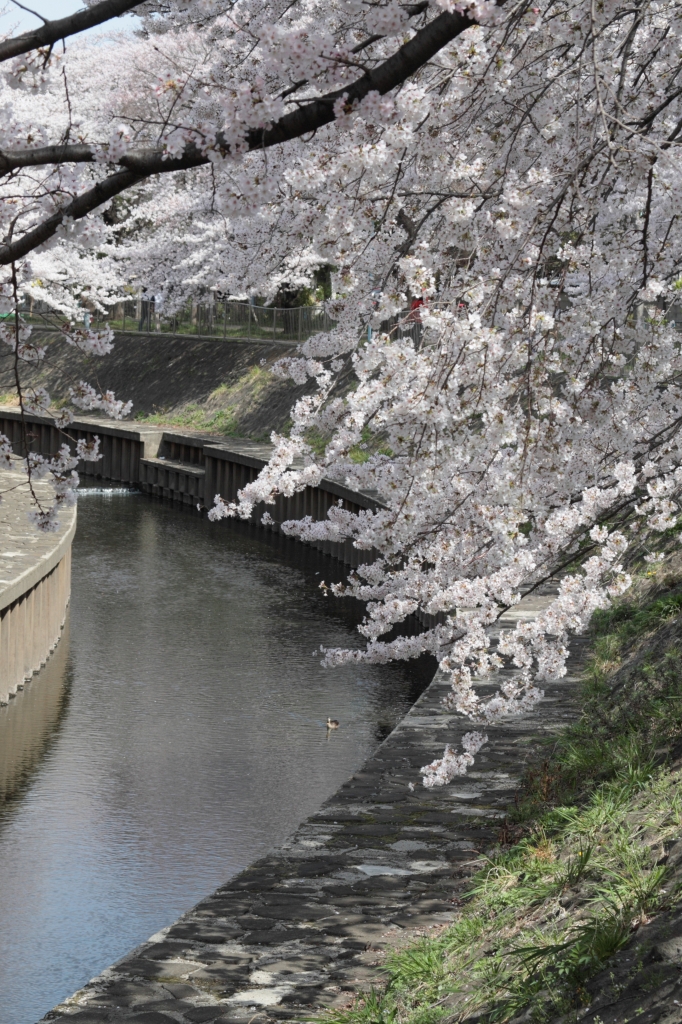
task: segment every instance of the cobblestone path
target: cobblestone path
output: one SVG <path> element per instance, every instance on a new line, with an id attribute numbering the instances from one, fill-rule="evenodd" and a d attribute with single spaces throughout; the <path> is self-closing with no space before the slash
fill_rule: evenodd
<path id="1" fill-rule="evenodd" d="M 546 688 L 546 697 L 534 714 L 486 729 L 489 739 L 471 772 L 444 789 L 426 790 L 420 785 L 419 768 L 441 754 L 446 741 L 455 743 L 472 726 L 460 717 L 444 713 L 440 702 L 448 686 L 438 675 L 404 719 L 363 767 L 281 846 L 246 869 L 173 924 L 105 972 L 44 1018 L 88 1024 L 186 1024 L 267 1024 L 271 1021 L 300 1020 L 321 1007 L 348 1003 L 354 992 L 376 978 L 377 951 L 414 931 L 448 923 L 456 913 L 458 897 L 484 851 L 498 841 L 508 805 L 513 804 L 524 766 L 537 750 L 539 740 L 558 731 L 573 717 L 577 662 L 575 654 L 567 678 Z M 508 629 L 518 616 L 531 617 L 547 598 L 537 597 L 523 601 L 503 623 Z"/>

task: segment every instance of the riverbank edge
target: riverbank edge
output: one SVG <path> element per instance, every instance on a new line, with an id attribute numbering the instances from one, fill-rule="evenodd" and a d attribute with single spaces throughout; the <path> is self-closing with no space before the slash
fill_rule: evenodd
<path id="1" fill-rule="evenodd" d="M 569 676 L 549 688 L 539 711 L 488 729 L 489 741 L 478 757 L 474 770 L 443 789 L 427 790 L 421 784 L 419 768 L 441 754 L 445 742 L 457 743 L 469 725 L 462 717 L 445 713 L 441 701 L 450 686 L 440 672 L 374 755 L 280 846 L 242 871 L 175 922 L 132 951 L 43 1018 L 47 1021 L 74 1019 L 80 1024 L 135 1022 L 139 1024 L 247 1024 L 300 1019 L 325 1007 L 342 1007 L 377 976 L 376 964 L 382 950 L 418 932 L 441 928 L 455 919 L 460 896 L 485 853 L 497 843 L 507 810 L 518 791 L 525 768 L 537 755 L 538 744 L 559 733 L 575 716 L 574 698 L 581 651 L 576 651 Z M 500 628 L 512 628 L 519 618 L 531 619 L 550 597 L 528 599 L 506 616 Z"/>
<path id="2" fill-rule="evenodd" d="M 225 501 L 235 501 L 239 490 L 254 479 L 269 460 L 273 445 L 197 431 L 181 431 L 124 422 L 111 422 L 93 415 L 76 418 L 66 432 L 59 430 L 50 415 L 23 414 L 14 406 L 0 406 L 0 432 L 7 436 L 15 453 L 24 457 L 26 448 L 45 456 L 53 457 L 66 442 L 73 450 L 77 441 L 91 442 L 98 436 L 102 458 L 96 462 L 80 462 L 77 468 L 83 482 L 104 481 L 140 488 L 147 493 L 188 504 L 211 508 L 215 494 L 220 493 Z M 379 495 L 373 492 L 357 492 L 337 481 L 324 478 L 318 484 L 288 497 L 279 495 L 274 505 L 267 506 L 273 522 L 267 525 L 260 523 L 266 507 L 263 502 L 254 508 L 250 520 L 265 528 L 277 532 L 281 521 L 309 515 L 314 519 L 325 519 L 329 509 L 340 502 L 350 511 L 373 510 L 382 505 Z M 351 541 L 337 542 L 311 542 L 314 547 L 351 566 L 373 557 L 372 552 L 357 552 Z M 23 421 L 31 427 L 27 446 L 23 437 Z"/>
<path id="3" fill-rule="evenodd" d="M 378 949 L 401 933 L 444 925 L 455 917 L 458 891 L 465 887 L 483 852 L 497 841 L 499 828 L 537 742 L 563 728 L 573 715 L 574 673 L 553 687 L 539 713 L 489 730 L 490 742 L 478 759 L 476 770 L 443 790 L 424 790 L 418 769 L 442 753 L 445 742 L 457 742 L 468 725 L 461 717 L 444 714 L 441 702 L 448 685 L 438 673 L 417 702 L 365 765 L 281 846 L 246 869 L 178 921 L 123 958 L 42 1019 L 78 1018 L 80 1024 L 95 1021 L 135 1021 L 139 1024 L 291 1019 L 323 1006 L 338 1006 L 375 974 L 372 963 Z M 265 464 L 271 446 L 204 435 L 105 422 L 92 416 L 77 419 L 68 431 L 73 441 L 101 436 L 103 464 L 85 464 L 86 478 L 125 484 L 179 503 L 200 503 L 214 489 L 230 500 Z M 282 502 L 276 518 L 321 517 L 340 499 L 353 510 L 379 506 L 377 495 L 358 494 L 331 480 Z M 49 417 L 32 415 L 31 449 L 52 455 L 65 440 Z M 314 545 L 349 566 L 373 556 L 344 544 L 325 542 Z M 16 445 L 20 440 L 18 411 L 0 407 L 0 427 Z M 510 611 L 501 628 L 512 628 L 518 618 L 535 615 L 538 598 Z M 261 508 L 252 517 L 260 527 Z"/>
<path id="4" fill-rule="evenodd" d="M 4 481 L 14 484 L 3 496 L 1 520 L 7 532 L 5 540 L 18 550 L 0 551 L 0 571 L 4 578 L 0 579 L 0 706 L 6 705 L 46 662 L 59 641 L 66 618 L 70 595 L 71 569 L 71 547 L 76 528 L 76 507 L 64 509 L 61 515 L 61 525 L 57 534 L 39 534 L 27 518 L 32 502 L 31 495 L 16 486 L 24 480 L 21 472 L 5 471 Z M 46 485 L 36 486 L 40 496 Z M 18 561 L 18 571 L 10 576 Z"/>
<path id="5" fill-rule="evenodd" d="M 78 440 L 91 444 L 98 437 L 102 456 L 98 462 L 80 462 L 77 468 L 84 484 L 106 482 L 139 488 L 146 493 L 206 510 L 211 507 L 218 493 L 226 502 L 237 502 L 239 491 L 256 478 L 269 459 L 273 445 L 196 431 L 185 432 L 124 422 L 111 422 L 95 416 L 76 418 L 66 432 L 58 430 L 51 415 L 22 414 L 16 407 L 0 405 L 0 432 L 8 437 L 15 453 L 25 457 L 25 448 L 51 458 L 67 442 L 73 451 Z M 289 496 L 278 494 L 273 504 L 258 503 L 253 509 L 249 520 L 261 529 L 278 533 L 282 522 L 310 517 L 314 521 L 325 520 L 331 507 L 339 505 L 354 514 L 383 507 L 380 496 L 375 492 L 353 490 L 339 481 L 322 478 L 316 486 L 310 486 Z M 374 549 L 358 550 L 351 539 L 340 541 L 303 541 L 349 567 L 373 562 L 378 554 Z M 423 626 L 432 627 L 439 621 L 438 617 L 419 613 L 417 617 Z M 23 421 L 31 427 L 27 446 L 23 434 Z M 266 511 L 270 514 L 267 523 L 261 522 Z"/>
<path id="6" fill-rule="evenodd" d="M 521 795 L 524 769 L 537 762 L 542 744 L 552 740 L 574 720 L 584 640 L 575 643 L 569 676 L 550 689 L 538 713 L 488 730 L 490 739 L 472 772 L 444 790 L 424 791 L 418 769 L 442 751 L 445 742 L 457 743 L 467 726 L 461 718 L 445 714 L 441 703 L 448 685 L 438 674 L 416 704 L 363 767 L 276 849 L 251 865 L 176 921 L 128 954 L 44 1017 L 43 1021 L 77 1018 L 80 1024 L 186 1024 L 264 1024 L 284 1020 L 303 1020 L 328 1008 L 336 1010 L 335 1021 L 342 1022 L 359 994 L 381 985 L 383 956 L 421 936 L 436 936 L 459 916 L 460 900 L 472 877 L 508 838 L 507 811 Z M 195 484 L 207 474 L 197 466 L 197 456 L 220 459 L 232 466 L 224 478 L 235 489 L 245 483 L 242 466 L 255 475 L 267 456 L 266 446 L 245 442 L 214 445 L 215 437 L 161 430 L 156 454 L 139 457 L 145 491 L 178 501 L 193 500 L 177 472 Z M 636 938 L 638 961 L 678 955 L 676 923 L 663 918 L 640 930 Z M 519 617 L 533 617 L 539 606 L 527 601 L 515 608 L 501 628 L 511 628 Z M 104 434 L 107 425 L 93 418 L 75 423 L 77 429 Z M 325 481 L 346 499 L 377 500 Z M 349 1012 L 347 1020 L 376 1020 L 369 1009 Z M 136 429 L 127 425 L 109 432 L 130 442 Z M 149 444 L 149 429 L 140 431 L 136 443 Z M 340 545 L 329 553 L 349 564 Z M 597 1014 L 593 1024 L 615 1024 L 615 1017 L 604 1022 Z M 313 511 L 327 513 L 318 496 Z M 607 984 L 600 974 L 594 992 Z M 379 1000 L 376 1021 L 384 1020 Z M 681 1018 L 678 1009 L 666 1024 Z"/>

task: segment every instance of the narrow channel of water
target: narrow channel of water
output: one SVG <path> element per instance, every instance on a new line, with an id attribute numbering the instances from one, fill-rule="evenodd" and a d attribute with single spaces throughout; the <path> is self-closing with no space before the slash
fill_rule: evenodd
<path id="1" fill-rule="evenodd" d="M 429 678 L 432 666 L 350 667 L 327 672 L 319 665 L 318 645 L 358 645 L 353 626 L 355 610 L 320 593 L 319 581 L 341 571 L 332 561 L 308 549 L 239 524 L 212 525 L 193 514 L 127 492 L 84 493 L 79 501 L 70 624 L 49 664 L 0 714 L 0 1016 L 1 1024 L 31 1024 L 94 975 L 175 918 L 283 838 L 351 774 L 410 706 Z M 329 736 L 323 726 L 329 714 L 342 725 Z"/>

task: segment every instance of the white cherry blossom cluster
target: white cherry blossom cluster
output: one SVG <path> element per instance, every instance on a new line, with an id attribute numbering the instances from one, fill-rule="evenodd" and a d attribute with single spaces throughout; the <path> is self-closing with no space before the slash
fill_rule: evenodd
<path id="1" fill-rule="evenodd" d="M 53 458 L 48 458 L 36 452 L 31 452 L 21 461 L 13 455 L 11 443 L 5 435 L 0 434 L 0 469 L 15 470 L 22 464 L 26 475 L 28 484 L 35 499 L 35 504 L 27 513 L 30 522 L 43 532 L 56 532 L 59 528 L 59 512 L 61 508 L 73 506 L 76 502 L 79 479 L 76 469 L 79 460 L 96 461 L 101 457 L 99 450 L 99 438 L 94 438 L 91 442 L 78 441 L 73 454 L 67 444 L 63 444 L 57 454 Z M 45 504 L 35 497 L 34 484 L 48 477 L 53 485 L 54 497 L 50 504 Z"/>
<path id="2" fill-rule="evenodd" d="M 384 5 L 374 5 L 369 8 L 365 20 L 366 29 L 372 34 L 378 34 L 384 36 L 396 35 L 404 30 L 409 20 L 405 8 L 394 0 Z"/>
<path id="3" fill-rule="evenodd" d="M 0 327 L 0 339 L 12 352 L 16 353 L 19 359 L 25 362 L 40 362 L 44 357 L 46 351 L 45 347 L 30 341 L 32 330 L 31 325 L 21 325 L 17 327 L 11 324 L 3 323 Z"/>
<path id="4" fill-rule="evenodd" d="M 130 414 L 132 408 L 132 401 L 125 402 L 117 399 L 112 391 L 106 391 L 100 394 L 93 386 L 83 380 L 69 388 L 69 398 L 73 405 L 86 411 L 101 410 L 109 417 L 115 420 L 119 420 Z"/>
<path id="5" fill-rule="evenodd" d="M 29 412 L 39 414 L 43 414 L 48 411 L 51 403 L 51 399 L 50 395 L 44 387 L 40 386 L 35 387 L 29 386 L 22 394 L 22 401 L 24 409 Z"/>
<path id="6" fill-rule="evenodd" d="M 100 330 L 93 330 L 89 328 L 79 327 L 69 324 L 62 327 L 62 333 L 66 342 L 88 355 L 103 356 L 108 354 L 113 350 L 114 331 L 108 326 Z"/>
<path id="7" fill-rule="evenodd" d="M 13 454 L 13 449 L 9 438 L 0 432 L 0 468 L 9 470 L 13 468 L 12 458 Z"/>
<path id="8" fill-rule="evenodd" d="M 474 763 L 475 755 L 488 740 L 488 737 L 477 732 L 471 732 L 463 736 L 461 743 L 464 752 L 458 755 L 450 744 L 446 745 L 443 757 L 435 760 L 421 769 L 424 788 L 440 787 L 449 784 L 455 777 L 466 774 L 468 768 Z"/>

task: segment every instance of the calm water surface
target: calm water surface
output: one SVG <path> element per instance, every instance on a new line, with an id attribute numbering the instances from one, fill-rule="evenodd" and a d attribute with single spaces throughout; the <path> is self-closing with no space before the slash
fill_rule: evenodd
<path id="1" fill-rule="evenodd" d="M 30 1024 L 116 959 L 160 929 L 284 837 L 352 773 L 411 704 L 427 680 L 430 667 L 350 667 L 326 672 L 312 654 L 321 645 L 357 645 L 352 609 L 321 594 L 318 582 L 340 572 L 331 559 L 242 525 L 215 525 L 137 494 L 94 492 L 81 496 L 74 559 L 70 624 L 49 664 L 0 714 L 0 1017 L 1 1024 Z M 324 723 L 328 715 L 340 719 L 342 727 L 327 738 Z"/>

